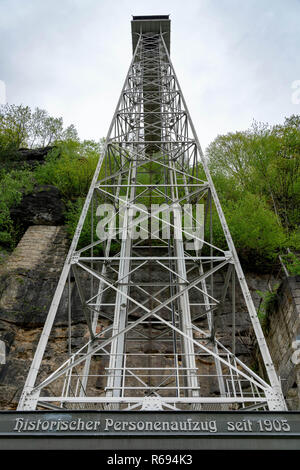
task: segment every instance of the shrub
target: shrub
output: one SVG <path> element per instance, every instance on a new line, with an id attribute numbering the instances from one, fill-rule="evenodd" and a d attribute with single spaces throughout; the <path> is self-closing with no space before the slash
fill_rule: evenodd
<path id="1" fill-rule="evenodd" d="M 273 311 L 277 308 L 278 302 L 278 289 L 281 283 L 277 283 L 272 289 L 271 291 L 265 291 L 265 292 L 257 290 L 256 292 L 260 295 L 261 301 L 258 310 L 258 317 L 265 333 L 267 334 L 269 330 L 270 326 L 270 316 Z"/>
<path id="2" fill-rule="evenodd" d="M 66 218 L 66 222 L 67 232 L 70 239 L 72 239 L 75 233 L 76 228 L 84 205 L 85 198 L 80 197 L 74 202 L 68 201 L 67 205 Z M 90 230 L 91 222 L 91 211 L 89 210 L 86 217 L 81 233 L 78 245 L 79 249 L 89 244 L 91 239 L 91 228 Z"/>
<path id="3" fill-rule="evenodd" d="M 56 186 L 60 191 L 65 200 L 74 200 L 79 197 L 83 197 L 87 194 L 99 158 L 99 154 L 97 144 L 91 145 L 91 141 L 85 141 L 82 143 L 70 140 L 69 141 L 60 143 L 47 155 L 45 164 L 37 167 L 34 173 L 36 181 L 40 184 L 51 184 Z"/>
<path id="4" fill-rule="evenodd" d="M 32 173 L 28 170 L 13 170 L 9 172 L 2 171 L 0 178 L 0 243 L 12 247 L 16 244 L 18 236 L 18 230 L 14 225 L 10 215 L 10 209 L 21 201 L 24 194 L 28 194 L 33 188 L 34 184 L 34 179 Z"/>
<path id="5" fill-rule="evenodd" d="M 246 193 L 238 201 L 222 201 L 224 212 L 235 246 L 242 261 L 250 268 L 255 265 L 261 269 L 265 263 L 272 262 L 285 242 L 286 238 L 283 228 L 279 223 L 275 215 L 268 207 L 264 199 L 252 194 Z M 221 248 L 226 249 L 227 245 L 223 233 L 216 211 L 214 211 L 213 216 L 214 244 Z M 205 238 L 208 239 L 208 233 Z"/>
<path id="6" fill-rule="evenodd" d="M 282 259 L 287 270 L 290 275 L 293 276 L 300 275 L 300 260 L 298 255 L 297 257 L 294 253 L 290 252 L 290 253 L 281 256 L 281 260 Z"/>

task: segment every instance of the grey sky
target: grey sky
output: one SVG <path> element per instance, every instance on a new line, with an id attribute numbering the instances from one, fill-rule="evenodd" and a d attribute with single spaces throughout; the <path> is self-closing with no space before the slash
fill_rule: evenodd
<path id="1" fill-rule="evenodd" d="M 253 120 L 275 123 L 283 122 L 285 116 L 300 114 L 300 103 L 292 103 L 293 82 L 300 79 L 299 51 L 300 35 L 300 0 L 294 0 L 131 0 L 0 0 L 0 79 L 6 83 L 7 102 L 45 108 L 51 115 L 63 117 L 65 125 L 75 123 L 81 139 L 90 138 L 97 140 L 106 135 L 132 55 L 130 28 L 131 15 L 171 14 L 171 57 L 201 142 L 204 149 L 218 134 L 249 128 Z"/>

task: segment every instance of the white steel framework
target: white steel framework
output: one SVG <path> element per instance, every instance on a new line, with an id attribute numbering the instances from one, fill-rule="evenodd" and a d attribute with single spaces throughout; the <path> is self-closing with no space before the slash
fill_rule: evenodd
<path id="1" fill-rule="evenodd" d="M 170 23 L 167 17 L 135 18 L 133 20 L 134 54 L 82 212 L 19 403 L 19 410 L 71 408 L 88 409 L 201 409 L 248 410 L 259 409 L 282 410 L 286 408 L 281 389 L 227 224 L 169 55 L 169 30 L 163 28 Z M 237 281 L 240 286 L 265 367 L 267 379 L 262 378 L 239 359 L 235 353 L 235 285 Z M 62 355 L 61 365 L 51 372 L 43 370 L 43 359 L 58 309 L 68 297 L 66 313 L 70 333 L 67 353 Z M 204 236 L 193 235 L 194 249 L 186 249 L 191 233 L 182 225 L 184 211 L 194 220 L 193 206 L 196 202 L 204 205 Z M 112 203 L 116 211 L 110 221 L 116 229 L 110 231 L 105 242 L 97 238 L 96 229 L 99 218 L 98 207 L 100 203 Z M 80 348 L 72 346 L 72 325 L 74 305 L 80 305 L 87 333 Z M 220 340 L 219 318 L 226 302 L 231 304 L 232 324 L 232 344 L 225 347 Z M 227 243 L 226 250 L 214 245 L 213 214 L 217 214 Z M 79 245 L 83 224 L 90 224 L 91 241 L 89 245 L 83 247 Z M 224 272 L 222 292 L 215 290 L 214 279 Z M 161 220 L 171 236 L 167 239 L 161 234 Z M 138 225 L 140 238 L 129 236 Z"/>

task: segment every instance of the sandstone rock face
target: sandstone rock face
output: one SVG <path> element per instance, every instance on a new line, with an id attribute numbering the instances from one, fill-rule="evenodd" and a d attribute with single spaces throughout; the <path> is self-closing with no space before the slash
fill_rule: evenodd
<path id="1" fill-rule="evenodd" d="M 63 227 L 49 226 L 32 226 L 27 231 L 13 253 L 5 264 L 1 266 L 0 275 L 0 339 L 4 340 L 6 347 L 6 364 L 0 366 L 0 409 L 15 409 L 25 378 L 30 366 L 52 298 L 67 251 L 68 245 L 66 235 Z"/>
<path id="2" fill-rule="evenodd" d="M 64 221 L 64 217 L 65 205 L 61 199 L 60 191 L 55 186 L 48 185 L 38 186 L 29 194 L 24 197 L 19 205 L 11 210 L 11 218 L 25 227 L 33 225 L 46 225 L 53 226 L 62 225 Z"/>
<path id="3" fill-rule="evenodd" d="M 0 273 L 1 277 L 0 288 L 0 304 L 1 320 L 11 322 L 19 326 L 25 325 L 29 327 L 41 326 L 45 322 L 48 306 L 51 301 L 67 251 L 67 240 L 65 231 L 63 227 L 31 226 L 27 231 L 12 254 L 7 261 L 2 267 Z"/>
<path id="4" fill-rule="evenodd" d="M 267 341 L 274 364 L 282 382 L 283 392 L 287 398 L 287 402 L 289 409 L 300 409 L 300 363 L 297 364 L 297 358 L 300 358 L 300 354 L 297 354 L 297 349 L 300 349 L 299 344 L 297 348 L 296 340 L 300 341 L 300 276 L 295 276 L 284 279 L 277 292 L 277 296 L 273 311 L 269 313 L 268 322 Z"/>
<path id="5" fill-rule="evenodd" d="M 68 242 L 64 228 L 59 226 L 34 225 L 30 226 L 14 252 L 2 266 L 0 273 L 0 339 L 4 341 L 6 346 L 6 364 L 0 364 L 0 409 L 15 409 L 27 375 L 52 299 L 67 252 Z M 54 370 L 67 358 L 70 348 L 76 350 L 85 344 L 88 339 L 88 331 L 77 291 L 74 287 L 74 279 L 70 278 L 70 292 L 65 291 L 59 306 L 54 326 L 46 351 L 39 379 L 43 379 L 49 372 Z M 236 326 L 236 352 L 239 358 L 252 367 L 255 360 L 255 341 L 250 332 L 250 322 L 240 290 L 237 287 Z M 172 343 L 155 340 L 145 340 L 141 338 L 132 340 L 131 350 L 140 354 L 140 367 L 161 367 L 163 360 L 165 367 L 172 359 Z M 229 305 L 225 304 L 220 315 L 218 329 L 218 338 L 226 346 L 231 344 L 232 317 Z M 267 291 L 268 284 L 275 281 L 268 275 L 258 275 L 247 273 L 247 279 L 251 293 L 257 308 L 261 299 L 256 290 Z M 92 386 L 96 394 L 104 394 L 105 380 L 102 376 L 108 365 L 108 358 L 98 357 L 93 364 L 93 373 L 97 376 L 93 380 Z M 158 265 L 150 270 L 141 268 L 135 272 L 133 280 L 137 282 L 142 281 L 146 283 L 150 276 L 155 276 L 156 281 L 164 281 L 164 274 Z M 204 376 L 214 369 L 213 361 L 197 357 L 197 365 Z M 68 339 L 69 335 L 67 306 L 69 294 L 73 308 L 71 344 Z M 218 388 L 214 377 L 202 385 L 202 393 L 214 393 Z M 221 292 L 224 280 L 220 274 L 214 278 L 216 294 Z M 83 289 L 87 294 L 91 289 L 90 280 L 83 278 Z M 104 315 L 112 316 L 113 312 L 110 307 L 103 307 Z M 154 337 L 162 326 L 154 324 L 147 328 L 153 328 Z M 135 291 L 136 299 L 145 300 L 145 295 L 141 292 Z M 99 328 L 107 326 L 111 322 L 103 317 Z M 192 291 L 191 300 L 197 301 L 197 291 Z M 104 301 L 110 303 L 112 294 L 108 292 Z M 136 366 L 133 357 L 128 359 L 128 365 Z M 145 339 L 149 332 L 145 327 Z M 205 324 L 198 325 L 205 330 Z M 152 355 L 143 357 L 143 353 Z"/>

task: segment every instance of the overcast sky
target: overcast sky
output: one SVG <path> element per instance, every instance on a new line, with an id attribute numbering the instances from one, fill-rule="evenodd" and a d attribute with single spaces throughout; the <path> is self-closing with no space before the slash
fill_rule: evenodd
<path id="1" fill-rule="evenodd" d="M 204 149 L 217 135 L 250 127 L 253 120 L 275 123 L 283 122 L 285 116 L 300 114 L 300 94 L 295 95 L 300 84 L 300 65 L 299 56 L 300 34 L 300 0 L 115 0 L 0 0 L 0 80 L 5 83 L 6 98 L 9 103 L 22 104 L 46 109 L 52 116 L 62 116 L 66 126 L 72 123 L 76 126 L 81 139 L 98 139 L 106 135 L 132 55 L 130 23 L 132 15 L 171 14 L 171 57 L 200 140 Z M 4 90 L 3 82 L 0 87 L 0 100 Z"/>

